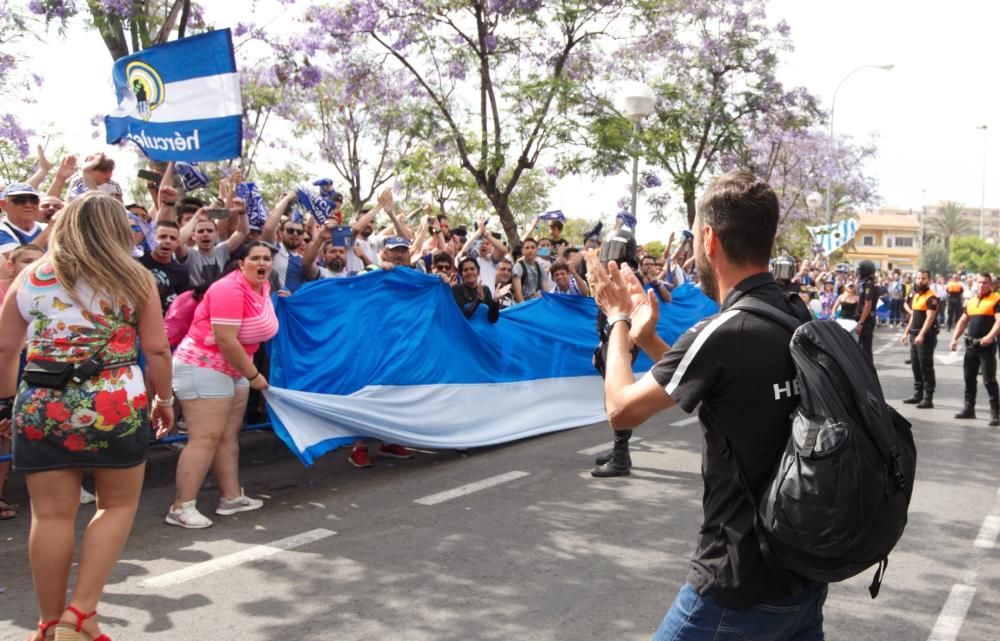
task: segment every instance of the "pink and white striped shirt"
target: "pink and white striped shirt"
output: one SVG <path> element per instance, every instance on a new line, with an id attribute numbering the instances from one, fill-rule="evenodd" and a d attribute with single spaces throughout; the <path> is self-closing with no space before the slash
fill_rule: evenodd
<path id="1" fill-rule="evenodd" d="M 225 359 L 214 339 L 212 324 L 239 326 L 238 339 L 248 355 L 252 357 L 261 343 L 274 337 L 278 330 L 278 323 L 270 298 L 270 285 L 264 282 L 262 293 L 257 293 L 240 270 L 235 270 L 210 286 L 196 310 L 190 328 L 174 354 L 175 358 L 181 362 L 201 367 L 206 367 L 237 378 L 243 375 Z"/>

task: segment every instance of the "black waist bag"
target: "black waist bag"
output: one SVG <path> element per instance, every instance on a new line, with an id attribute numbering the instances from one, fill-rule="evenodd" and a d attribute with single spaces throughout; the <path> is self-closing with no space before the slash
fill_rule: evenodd
<path id="1" fill-rule="evenodd" d="M 870 591 L 873 598 L 877 596 L 889 554 L 903 533 L 915 477 L 916 451 L 909 423 L 886 403 L 876 374 L 849 333 L 833 321 L 802 322 L 759 300 L 744 298 L 732 306 L 781 324 L 792 333 L 790 352 L 796 367 L 801 390 L 800 404 L 792 416 L 792 430 L 779 463 L 762 496 L 754 497 L 759 535 L 766 559 L 791 572 L 818 582 L 843 581 L 878 563 Z"/>
<path id="2" fill-rule="evenodd" d="M 28 386 L 51 389 L 63 389 L 67 387 L 75 369 L 75 365 L 71 363 L 52 361 L 35 361 L 27 362 L 22 376 L 23 380 Z"/>

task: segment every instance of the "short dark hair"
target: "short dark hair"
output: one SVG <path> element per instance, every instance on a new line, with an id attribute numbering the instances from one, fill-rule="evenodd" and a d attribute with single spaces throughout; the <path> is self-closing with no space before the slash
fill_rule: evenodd
<path id="1" fill-rule="evenodd" d="M 436 215 L 436 220 L 440 222 L 443 218 L 443 220 L 448 220 L 448 216 L 447 215 L 442 213 L 443 214 L 440 214 Z"/>
<path id="2" fill-rule="evenodd" d="M 550 269 L 550 274 L 553 275 L 558 271 L 565 271 L 570 274 L 571 270 L 569 264 L 565 261 L 558 261 L 554 263 Z"/>
<path id="3" fill-rule="evenodd" d="M 979 275 L 987 280 L 992 281 L 992 276 L 990 272 L 988 272 L 984 271 L 984 272 L 979 273 Z"/>
<path id="4" fill-rule="evenodd" d="M 550 227 L 555 227 L 561 231 L 564 229 L 564 223 L 558 219 L 554 219 L 550 221 Z"/>
<path id="5" fill-rule="evenodd" d="M 779 206 L 777 197 L 769 185 L 747 170 L 736 169 L 728 172 L 716 178 L 699 200 L 697 206 L 697 216 L 700 220 L 700 224 L 711 227 L 719 237 L 720 242 L 729 260 L 738 265 L 766 264 L 770 258 L 777 229 Z"/>
<path id="6" fill-rule="evenodd" d="M 932 278 L 931 273 L 928 269 L 925 269 L 921 268 L 916 271 L 916 274 L 926 274 L 928 278 Z"/>
<path id="7" fill-rule="evenodd" d="M 524 246 L 523 245 L 529 242 L 534 243 L 537 248 L 538 244 L 538 241 L 532 237 L 528 237 L 524 239 L 523 239 L 521 243 L 522 248 Z"/>
<path id="8" fill-rule="evenodd" d="M 174 229 L 179 231 L 180 227 L 177 222 L 170 220 L 161 220 L 156 223 L 156 228 L 162 227 L 166 227 Z"/>
<path id="9" fill-rule="evenodd" d="M 446 262 L 453 265 L 453 260 L 450 254 L 446 252 L 442 251 L 435 251 L 432 256 L 432 265 Z"/>
<path id="10" fill-rule="evenodd" d="M 458 265 L 458 270 L 460 274 L 463 269 L 464 264 L 468 263 L 472 263 L 475 267 L 477 274 L 480 270 L 479 264 L 476 259 L 467 255 L 460 258 Z"/>
<path id="11" fill-rule="evenodd" d="M 289 224 L 293 224 L 302 226 L 303 230 L 305 230 L 305 223 L 298 222 L 293 219 L 287 219 L 282 221 L 279 228 L 280 231 L 284 231 L 285 227 Z"/>
<path id="12" fill-rule="evenodd" d="M 652 260 L 655 264 L 657 259 L 654 256 L 650 254 L 645 254 L 640 260 L 640 265 L 646 260 Z"/>

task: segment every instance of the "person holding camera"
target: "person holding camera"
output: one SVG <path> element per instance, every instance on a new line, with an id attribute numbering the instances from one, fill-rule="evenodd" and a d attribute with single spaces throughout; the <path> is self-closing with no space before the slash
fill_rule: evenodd
<path id="1" fill-rule="evenodd" d="M 688 413 L 698 408 L 703 437 L 703 518 L 696 552 L 684 584 L 652 639 L 656 641 L 710 640 L 728 636 L 794 641 L 819 641 L 824 637 L 822 608 L 828 585 L 791 577 L 795 585 L 786 584 L 765 562 L 754 527 L 755 507 L 744 487 L 760 495 L 784 449 L 791 430 L 791 414 L 799 402 L 796 368 L 790 356 L 788 330 L 769 320 L 730 307 L 743 298 L 754 298 L 807 322 L 812 316 L 800 299 L 787 299 L 767 269 L 779 218 L 779 202 L 771 187 L 746 170 L 733 170 L 716 179 L 698 201 L 693 243 L 700 283 L 705 293 L 720 302 L 721 312 L 696 324 L 670 348 L 656 335 L 657 304 L 655 293 L 645 292 L 633 272 L 610 261 L 606 270 L 593 254 L 588 257 L 592 292 L 610 327 L 606 361 L 605 400 L 609 421 L 614 430 L 628 430 L 676 404 Z M 634 345 L 660 358 L 649 372 L 635 381 L 631 356 Z M 735 474 L 730 456 L 741 463 L 743 480 Z"/>
<path id="2" fill-rule="evenodd" d="M 983 272 L 976 277 L 975 286 L 976 296 L 967 301 L 964 313 L 957 321 L 950 345 L 951 352 L 957 351 L 958 343 L 964 332 L 966 348 L 963 360 L 964 388 L 964 408 L 955 415 L 955 419 L 975 419 L 975 404 L 977 389 L 977 375 L 981 372 L 989 400 L 990 414 L 989 426 L 1000 426 L 1000 397 L 996 375 L 997 357 L 995 343 L 1000 330 L 1000 293 L 995 292 L 991 273 Z"/>
<path id="3" fill-rule="evenodd" d="M 227 198 L 227 208 L 198 211 L 192 219 L 181 227 L 179 243 L 175 252 L 178 260 L 188 267 L 191 287 L 211 284 L 220 278 L 232 254 L 243 244 L 249 233 L 249 224 L 245 207 L 241 200 L 234 197 L 231 190 Z M 217 219 L 228 218 L 230 211 L 235 211 L 239 219 L 237 228 L 226 240 L 219 240 Z M 193 236 L 195 244 L 193 250 L 188 248 L 188 242 Z"/>
<path id="4" fill-rule="evenodd" d="M 96 610 L 104 587 L 130 534 L 143 483 L 151 419 L 158 438 L 166 433 L 173 424 L 170 351 L 163 325 L 159 294 L 150 274 L 131 257 L 132 240 L 125 209 L 113 197 L 89 192 L 69 203 L 53 225 L 49 253 L 23 271 L 9 288 L 0 316 L 0 418 L 13 418 L 14 469 L 25 474 L 32 512 L 29 552 L 40 617 L 36 640 L 51 638 L 54 626 L 70 628 L 90 639 L 101 639 Z M 75 527 L 83 469 L 91 468 L 96 485 L 97 511 L 86 527 L 75 586 L 67 605 L 67 591 L 74 553 Z M 142 370 L 137 362 L 140 341 L 155 397 L 149 400 Z M 18 385 L 19 357 L 27 336 L 27 366 Z"/>

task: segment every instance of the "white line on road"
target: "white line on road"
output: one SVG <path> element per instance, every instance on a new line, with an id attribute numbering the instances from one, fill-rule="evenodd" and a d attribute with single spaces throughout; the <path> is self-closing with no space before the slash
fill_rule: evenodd
<path id="1" fill-rule="evenodd" d="M 519 471 L 513 471 L 507 473 L 485 479 L 449 490 L 424 497 L 413 501 L 416 503 L 429 506 L 434 505 L 507 482 L 515 480 L 529 475 L 529 472 Z"/>
<path id="2" fill-rule="evenodd" d="M 992 511 L 985 518 L 974 544 L 975 548 L 986 549 L 993 549 L 997 538 L 1000 533 L 1000 489 L 998 489 L 997 498 Z"/>
<path id="3" fill-rule="evenodd" d="M 599 454 L 611 448 L 611 443 L 605 443 L 578 451 L 578 454 L 590 456 Z M 633 444 L 642 441 L 642 437 L 632 437 L 629 444 Z"/>
<path id="4" fill-rule="evenodd" d="M 929 636 L 927 641 L 954 641 L 958 636 L 968 610 L 976 591 L 975 587 L 963 584 L 955 584 L 952 588 L 947 600 Z"/>
<path id="5" fill-rule="evenodd" d="M 192 565 L 144 580 L 138 585 L 148 588 L 160 588 L 174 585 L 211 574 L 220 570 L 228 569 L 318 541 L 336 534 L 336 532 L 320 528 L 270 543 L 256 546 L 210 560 Z"/>
<path id="6" fill-rule="evenodd" d="M 694 416 L 678 421 L 671 423 L 672 426 L 683 426 L 698 422 L 699 418 L 698 416 Z"/>

